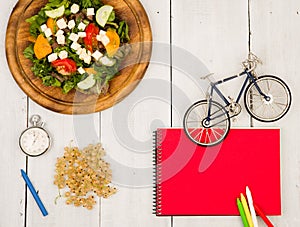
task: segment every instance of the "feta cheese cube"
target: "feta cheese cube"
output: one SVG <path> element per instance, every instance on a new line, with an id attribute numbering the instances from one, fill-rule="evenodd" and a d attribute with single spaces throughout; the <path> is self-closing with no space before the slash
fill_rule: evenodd
<path id="1" fill-rule="evenodd" d="M 96 36 L 96 39 L 101 42 L 102 42 L 105 47 L 110 41 L 108 37 L 107 35 L 106 37 L 106 32 L 102 30 L 100 30 L 99 35 Z"/>
<path id="2" fill-rule="evenodd" d="M 96 37 L 96 38 L 98 41 L 102 41 L 101 40 L 103 37 L 104 36 L 106 35 L 106 32 L 102 30 L 101 29 L 99 33 Z"/>
<path id="3" fill-rule="evenodd" d="M 47 38 L 51 36 L 52 34 L 52 32 L 50 28 L 47 28 L 44 32 L 44 33 Z"/>
<path id="4" fill-rule="evenodd" d="M 101 41 L 105 47 L 110 41 L 109 37 L 105 35 L 105 37 L 104 35 L 101 39 Z"/>
<path id="5" fill-rule="evenodd" d="M 90 50 L 88 50 L 87 53 L 90 57 L 92 54 Z"/>
<path id="6" fill-rule="evenodd" d="M 80 22 L 78 26 L 78 29 L 81 30 L 85 30 L 86 26 L 87 25 L 82 22 Z"/>
<path id="7" fill-rule="evenodd" d="M 74 28 L 76 24 L 74 20 L 70 20 L 68 23 L 68 28 L 70 29 Z"/>
<path id="8" fill-rule="evenodd" d="M 90 64 L 91 60 L 91 56 L 87 55 L 86 55 L 83 60 L 85 60 L 83 61 L 87 64 Z"/>
<path id="9" fill-rule="evenodd" d="M 75 4 L 73 4 L 70 9 L 71 9 L 71 13 L 75 14 L 80 10 L 79 5 Z"/>
<path id="10" fill-rule="evenodd" d="M 83 49 L 84 48 L 79 48 L 76 52 L 77 55 L 80 55 L 82 53 Z"/>
<path id="11" fill-rule="evenodd" d="M 88 52 L 85 48 L 83 48 L 79 56 L 79 58 L 85 62 L 86 64 L 90 64 L 92 59 L 91 57 L 92 56 L 88 54 L 89 50 Z"/>
<path id="12" fill-rule="evenodd" d="M 100 30 L 99 35 L 102 36 L 106 35 L 106 31 L 102 30 Z"/>
<path id="13" fill-rule="evenodd" d="M 95 15 L 94 8 L 87 8 L 87 16 L 91 16 Z"/>
<path id="14" fill-rule="evenodd" d="M 58 56 L 59 56 L 60 59 L 64 59 L 68 57 L 68 52 L 64 50 L 60 52 Z"/>
<path id="15" fill-rule="evenodd" d="M 59 28 L 59 29 L 63 29 L 67 27 L 67 25 L 66 21 L 62 18 L 58 20 L 57 21 L 56 23 Z"/>
<path id="16" fill-rule="evenodd" d="M 97 35 L 96 38 L 98 41 L 101 41 L 102 37 L 101 35 Z"/>
<path id="17" fill-rule="evenodd" d="M 77 34 L 73 33 L 71 33 L 68 38 L 72 41 L 75 42 L 77 42 L 79 38 L 79 36 Z"/>
<path id="18" fill-rule="evenodd" d="M 57 53 L 53 53 L 49 55 L 48 56 L 48 62 L 52 62 L 56 60 L 57 60 L 58 56 Z"/>
<path id="19" fill-rule="evenodd" d="M 86 32 L 78 32 L 78 36 L 82 38 L 86 37 Z"/>
<path id="20" fill-rule="evenodd" d="M 97 50 L 92 54 L 92 56 L 97 62 L 103 55 L 103 54 Z"/>
<path id="21" fill-rule="evenodd" d="M 46 24 L 44 24 L 40 26 L 42 32 L 45 32 L 47 28 L 48 28 Z"/>
<path id="22" fill-rule="evenodd" d="M 56 36 L 63 35 L 64 33 L 64 31 L 62 30 L 58 30 L 55 35 Z"/>
<path id="23" fill-rule="evenodd" d="M 65 36 L 63 35 L 58 35 L 56 39 L 57 43 L 61 45 L 64 45 L 65 43 Z"/>
<path id="24" fill-rule="evenodd" d="M 77 70 L 80 74 L 84 74 L 85 72 L 85 70 L 81 67 L 80 66 Z"/>
<path id="25" fill-rule="evenodd" d="M 70 47 L 75 50 L 77 51 L 81 46 L 81 45 L 76 42 L 73 42 Z"/>
<path id="26" fill-rule="evenodd" d="M 83 49 L 80 54 L 79 57 L 82 61 L 83 60 L 88 56 L 87 52 Z"/>

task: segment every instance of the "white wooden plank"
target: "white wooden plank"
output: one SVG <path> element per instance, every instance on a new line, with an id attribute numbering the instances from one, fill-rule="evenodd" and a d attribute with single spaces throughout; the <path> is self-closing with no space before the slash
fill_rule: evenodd
<path id="1" fill-rule="evenodd" d="M 242 221 L 239 216 L 234 217 L 228 216 L 210 216 L 212 217 L 206 216 L 202 216 L 204 217 L 188 217 L 188 219 L 185 217 L 176 217 L 174 221 L 174 226 L 177 227 L 190 227 L 205 226 L 209 227 L 213 226 L 232 227 L 239 227 L 243 226 Z"/>
<path id="2" fill-rule="evenodd" d="M 53 141 L 51 150 L 41 156 L 33 158 L 29 158 L 28 163 L 28 173 L 40 196 L 49 214 L 48 216 L 43 217 L 30 193 L 28 191 L 27 222 L 27 226 L 72 226 L 76 227 L 87 226 L 99 226 L 99 220 L 100 204 L 98 199 L 97 205 L 90 211 L 82 207 L 75 207 L 72 205 L 65 205 L 65 198 L 61 198 L 57 200 L 57 204 L 54 203 L 56 197 L 59 193 L 57 187 L 53 183 L 54 179 L 56 158 L 62 156 L 64 152 L 64 147 L 71 144 L 80 148 L 82 148 L 88 144 L 98 142 L 99 124 L 99 114 L 84 115 L 80 116 L 64 115 L 47 110 L 30 101 L 29 116 L 35 114 L 39 114 L 44 122 L 46 122 L 45 127 L 51 134 Z"/>
<path id="3" fill-rule="evenodd" d="M 144 6 L 149 17 L 152 28 L 154 44 L 153 45 L 153 55 L 151 63 L 143 79 L 135 90 L 123 101 L 112 108 L 101 113 L 101 139 L 108 154 L 108 159 L 111 164 L 113 172 L 113 180 L 118 189 L 117 194 L 108 199 L 102 199 L 101 208 L 101 226 L 119 227 L 120 226 L 143 226 L 147 227 L 160 226 L 171 226 L 171 221 L 170 217 L 161 217 L 157 218 L 152 212 L 152 131 L 159 127 L 170 126 L 170 65 L 169 50 L 170 24 L 169 1 L 165 0 L 157 2 L 141 1 Z"/>
<path id="4" fill-rule="evenodd" d="M 174 67 L 173 71 L 173 85 L 179 88 L 179 90 L 189 97 L 189 103 L 183 103 L 180 93 L 173 92 L 173 103 L 177 106 L 186 105 L 186 109 L 195 101 L 206 98 L 203 92 L 206 91 L 207 82 L 200 81 L 198 77 L 206 75 L 207 71 L 216 73 L 213 78 L 216 80 L 237 74 L 242 71 L 241 62 L 247 57 L 248 51 L 248 24 L 247 15 L 248 9 L 247 1 L 231 1 L 203 0 L 199 1 L 195 0 L 187 1 L 173 1 L 172 4 L 172 43 L 176 46 L 183 48 L 198 59 L 204 65 L 194 64 L 192 71 L 197 67 L 200 73 L 189 76 L 185 75 Z M 240 218 L 231 216 L 227 217 L 222 216 L 202 217 L 178 217 L 174 216 L 174 227 L 179 227 L 188 226 L 190 227 L 203 226 L 242 226 Z M 239 78 L 238 81 L 233 81 L 225 83 L 220 87 L 226 97 L 229 95 L 235 98 L 238 93 L 242 81 Z M 240 127 L 249 126 L 249 116 L 243 111 L 232 125 L 235 127 Z M 183 114 L 180 114 L 180 121 L 177 116 L 173 115 L 173 124 L 177 126 L 182 125 Z M 179 58 L 173 54 L 173 59 Z M 243 102 L 241 104 L 243 109 Z"/>
<path id="5" fill-rule="evenodd" d="M 185 68 L 183 72 L 178 71 L 176 65 L 174 65 L 173 72 L 173 86 L 177 88 L 173 93 L 173 103 L 181 109 L 186 109 L 194 102 L 205 98 L 205 93 L 209 82 L 198 79 L 210 72 L 215 73 L 212 79 L 217 80 L 225 78 L 236 74 L 242 71 L 241 62 L 247 58 L 248 48 L 248 32 L 247 9 L 247 1 L 208 1 L 204 0 L 200 1 L 192 0 L 188 1 L 173 1 L 172 29 L 173 45 L 185 50 L 190 54 L 190 58 L 196 57 L 199 62 Z M 240 78 L 223 84 L 219 87 L 226 97 L 230 96 L 236 98 L 245 77 Z M 243 109 L 242 112 L 233 123 L 233 126 L 239 127 L 249 125 L 249 117 L 244 110 L 243 102 L 242 100 L 241 105 Z M 178 55 L 175 51 L 173 58 L 174 63 L 186 61 L 184 53 Z M 178 119 L 177 115 L 173 115 L 173 124 L 179 127 L 182 123 L 182 119 Z M 190 98 L 187 103 L 183 102 L 181 92 Z M 179 116 L 183 119 L 183 113 Z"/>
<path id="6" fill-rule="evenodd" d="M 1 215 L 0 226 L 23 226 L 25 215 L 25 185 L 20 173 L 20 169 L 25 167 L 26 159 L 18 145 L 18 138 L 20 133 L 26 126 L 26 118 L 27 100 L 25 95 L 18 87 L 10 73 L 6 59 L 5 48 L 5 37 L 6 33 L 2 32 L 0 35 L 0 70 L 1 74 L 0 93 L 1 98 L 0 103 L 1 107 L 0 122 L 1 127 L 0 132 L 1 149 L 0 156 L 2 162 L 0 168 L 0 182 L 1 186 L 0 193 L 0 198 L 1 204 L 0 209 Z M 1 13 L 0 16 L 0 30 L 5 31 L 8 23 L 9 15 L 15 5 L 14 1 L 0 2 Z"/>
<path id="7" fill-rule="evenodd" d="M 149 226 L 170 226 L 170 218 L 157 218 L 152 213 L 152 131 L 159 127 L 169 126 L 170 118 L 170 105 L 160 100 L 167 100 L 168 92 L 168 87 L 163 86 L 163 90 L 149 78 L 151 73 L 149 72 L 133 93 L 120 103 L 111 109 L 102 112 L 101 117 L 101 139 L 108 155 L 107 159 L 111 164 L 113 175 L 113 180 L 118 189 L 117 194 L 108 199 L 102 199 L 101 214 L 101 226 Z M 146 91 L 155 90 L 150 97 Z M 162 78 L 158 82 L 162 83 Z"/>
<path id="8" fill-rule="evenodd" d="M 286 82 L 290 88 L 292 93 L 292 107 L 285 117 L 276 122 L 269 124 L 254 121 L 254 126 L 277 126 L 281 128 L 281 166 L 282 175 L 281 179 L 282 183 L 282 215 L 277 217 L 271 217 L 275 226 L 298 226 L 300 223 L 300 219 L 297 214 L 300 208 L 300 191 L 299 187 L 300 181 L 300 169 L 299 162 L 300 158 L 298 137 L 299 125 L 299 115 L 300 105 L 298 100 L 300 96 L 298 85 L 300 83 L 298 65 L 299 67 L 300 51 L 299 43 L 300 35 L 299 29 L 300 23 L 299 18 L 300 2 L 296 0 L 288 1 L 261 1 L 255 0 L 250 2 L 251 15 L 252 48 L 262 60 L 264 64 L 256 70 L 261 74 L 273 74 L 278 76 Z"/>

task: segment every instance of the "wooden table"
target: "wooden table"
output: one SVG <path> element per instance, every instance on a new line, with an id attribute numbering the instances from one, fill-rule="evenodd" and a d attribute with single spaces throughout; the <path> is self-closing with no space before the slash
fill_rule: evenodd
<path id="1" fill-rule="evenodd" d="M 256 71 L 261 74 L 276 74 L 288 83 L 292 91 L 293 101 L 290 112 L 281 120 L 270 125 L 257 122 L 249 117 L 244 110 L 233 123 L 234 127 L 265 126 L 277 126 L 281 128 L 282 215 L 270 218 L 277 227 L 300 226 L 299 212 L 300 208 L 300 159 L 298 131 L 299 126 L 300 96 L 300 79 L 298 67 L 300 62 L 300 2 L 296 0 L 285 1 L 281 0 L 251 0 L 197 0 L 179 1 L 169 0 L 151 1 L 141 0 L 148 14 L 152 26 L 154 45 L 153 59 L 144 78 L 136 89 L 123 101 L 114 107 L 95 114 L 73 116 L 55 113 L 41 107 L 29 99 L 18 87 L 10 73 L 5 56 L 5 32 L 1 33 L 0 71 L 1 75 L 0 92 L 2 97 L 0 103 L 1 107 L 0 123 L 1 153 L 0 178 L 1 190 L 0 197 L 1 227 L 37 227 L 41 226 L 58 227 L 96 226 L 107 227 L 194 227 L 198 226 L 205 227 L 219 226 L 226 227 L 238 227 L 243 225 L 239 216 L 163 217 L 157 217 L 152 214 L 152 193 L 151 180 L 152 154 L 152 131 L 159 127 L 166 126 L 181 127 L 184 112 L 191 103 L 203 97 L 206 83 L 200 82 L 199 77 L 210 71 L 214 72 L 217 79 L 239 72 L 241 68 L 241 61 L 245 59 L 250 49 L 260 57 L 265 63 Z M 68 145 L 73 139 L 73 144 L 82 147 L 87 144 L 101 141 L 107 152 L 113 168 L 114 182 L 118 189 L 118 193 L 109 199 L 101 199 L 92 211 L 65 205 L 63 199 L 59 199 L 55 205 L 54 200 L 59 191 L 53 184 L 54 167 L 57 157 L 62 155 L 64 146 Z M 40 114 L 53 138 L 53 144 L 50 151 L 38 158 L 26 157 L 18 147 L 18 136 L 28 125 L 29 117 L 33 114 Z M 25 186 L 20 174 L 20 168 L 26 169 L 31 179 L 49 212 L 47 218 L 42 216 L 29 192 L 25 193 Z M 17 1 L 9 0 L 0 2 L 0 31 L 5 31 L 10 13 Z M 238 83 L 223 88 L 224 92 L 234 96 L 234 89 Z M 259 220 L 260 227 L 265 225 Z"/>

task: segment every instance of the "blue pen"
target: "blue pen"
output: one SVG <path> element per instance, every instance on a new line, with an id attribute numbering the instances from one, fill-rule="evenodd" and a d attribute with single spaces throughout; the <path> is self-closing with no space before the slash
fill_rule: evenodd
<path id="1" fill-rule="evenodd" d="M 48 213 L 39 197 L 36 191 L 27 175 L 24 171 L 24 170 L 21 169 L 21 173 L 23 178 L 27 185 L 35 200 L 41 211 L 44 216 L 48 215 Z"/>

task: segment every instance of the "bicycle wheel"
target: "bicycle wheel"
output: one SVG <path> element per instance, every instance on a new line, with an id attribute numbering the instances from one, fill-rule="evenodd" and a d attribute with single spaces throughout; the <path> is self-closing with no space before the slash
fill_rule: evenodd
<path id="1" fill-rule="evenodd" d="M 290 90 L 286 84 L 279 78 L 275 76 L 269 75 L 264 76 L 260 76 L 256 81 L 256 83 L 260 89 L 268 98 L 267 99 L 259 93 L 254 83 L 249 84 L 245 92 L 244 100 L 246 109 L 252 117 L 259 121 L 266 122 L 271 122 L 276 121 L 283 117 L 288 111 L 290 107 L 291 103 L 291 94 Z"/>
<path id="2" fill-rule="evenodd" d="M 183 122 L 184 130 L 187 136 L 195 143 L 202 146 L 212 146 L 217 144 L 221 142 L 227 135 L 229 131 L 230 127 L 230 121 L 229 116 L 226 110 L 218 103 L 212 100 L 211 107 L 211 112 L 208 118 L 208 100 L 202 100 L 193 104 L 186 112 L 184 116 Z"/>

